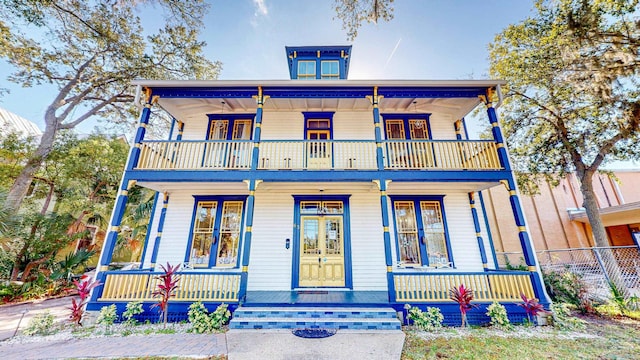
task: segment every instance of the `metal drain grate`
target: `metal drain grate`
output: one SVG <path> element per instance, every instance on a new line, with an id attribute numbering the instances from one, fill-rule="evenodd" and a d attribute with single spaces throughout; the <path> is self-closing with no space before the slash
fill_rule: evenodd
<path id="1" fill-rule="evenodd" d="M 332 336 L 337 332 L 337 329 L 324 329 L 316 328 L 312 329 L 306 328 L 308 329 L 295 329 L 291 332 L 296 336 L 304 338 L 324 338 Z"/>

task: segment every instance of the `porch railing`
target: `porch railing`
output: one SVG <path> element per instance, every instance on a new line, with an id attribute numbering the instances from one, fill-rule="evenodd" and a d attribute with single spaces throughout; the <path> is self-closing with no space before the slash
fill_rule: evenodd
<path id="1" fill-rule="evenodd" d="M 377 170 L 376 143 L 371 140 L 264 140 L 259 143 L 258 170 Z M 384 169 L 396 170 L 501 170 L 495 143 L 490 141 L 422 140 L 402 141 L 391 140 L 382 142 Z M 254 143 L 250 141 L 190 141 L 143 141 L 140 147 L 141 152 L 136 169 L 153 170 L 247 170 L 251 168 Z"/>
<path id="2" fill-rule="evenodd" d="M 519 272 L 483 273 L 417 273 L 401 273 L 393 275 L 395 288 L 396 302 L 444 302 L 451 301 L 449 297 L 449 290 L 462 284 L 474 290 L 474 299 L 478 301 L 498 301 L 515 302 L 522 301 L 520 294 L 524 294 L 529 298 L 535 297 L 529 273 Z"/>
<path id="3" fill-rule="evenodd" d="M 182 169 L 186 170 L 207 169 L 250 169 L 253 143 L 249 141 L 146 141 L 141 144 L 140 158 L 137 165 L 137 169 Z"/>
<path id="4" fill-rule="evenodd" d="M 376 143 L 372 141 L 327 140 L 321 141 L 310 140 L 302 141 L 275 141 L 268 140 L 260 142 L 258 169 L 272 170 L 279 169 L 290 169 L 295 170 L 312 169 L 349 169 L 372 170 L 377 169 L 376 156 Z"/>
<path id="5" fill-rule="evenodd" d="M 175 294 L 169 301 L 197 301 L 228 302 L 238 302 L 241 278 L 241 274 L 194 273 L 190 272 L 178 273 L 180 279 Z M 151 294 L 156 290 L 159 280 L 156 276 L 162 273 L 134 272 L 125 272 L 116 271 L 106 273 L 102 293 L 98 301 L 157 301 Z"/>
<path id="6" fill-rule="evenodd" d="M 454 170 L 473 169 L 501 169 L 495 142 L 487 141 L 412 140 L 414 141 L 386 141 L 383 147 L 385 162 L 385 168 L 390 169 L 450 169 Z"/>

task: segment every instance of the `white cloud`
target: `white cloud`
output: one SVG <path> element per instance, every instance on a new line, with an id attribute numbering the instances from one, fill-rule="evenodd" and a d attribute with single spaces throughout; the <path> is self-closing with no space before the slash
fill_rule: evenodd
<path id="1" fill-rule="evenodd" d="M 256 8 L 254 15 L 257 17 L 257 16 L 261 15 L 265 16 L 268 15 L 268 11 L 267 7 L 265 3 L 266 0 L 253 0 L 253 2 Z"/>

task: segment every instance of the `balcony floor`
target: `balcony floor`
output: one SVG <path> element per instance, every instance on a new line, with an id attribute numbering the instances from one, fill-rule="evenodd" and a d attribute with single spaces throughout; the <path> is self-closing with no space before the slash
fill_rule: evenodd
<path id="1" fill-rule="evenodd" d="M 358 306 L 374 306 L 389 305 L 388 294 L 386 291 L 353 291 L 347 290 L 343 291 L 307 289 L 309 290 L 285 291 L 247 291 L 246 298 L 243 306 L 305 306 L 347 306 L 351 307 Z"/>

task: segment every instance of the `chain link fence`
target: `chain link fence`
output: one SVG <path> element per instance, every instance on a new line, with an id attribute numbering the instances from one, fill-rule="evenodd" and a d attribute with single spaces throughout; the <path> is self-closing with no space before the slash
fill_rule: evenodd
<path id="1" fill-rule="evenodd" d="M 609 252 L 616 261 L 624 284 L 631 293 L 640 294 L 640 248 L 636 246 L 620 246 L 616 247 L 601 247 L 552 250 L 544 250 L 536 252 L 542 271 L 549 271 L 562 272 L 569 271 L 578 275 L 584 282 L 591 297 L 603 299 L 610 296 L 610 289 L 602 258 L 608 255 L 604 252 Z M 500 252 L 496 253 L 500 269 L 521 269 L 526 270 L 522 252 Z"/>

